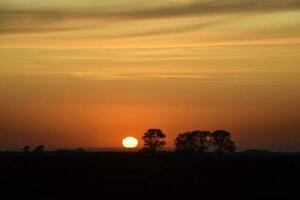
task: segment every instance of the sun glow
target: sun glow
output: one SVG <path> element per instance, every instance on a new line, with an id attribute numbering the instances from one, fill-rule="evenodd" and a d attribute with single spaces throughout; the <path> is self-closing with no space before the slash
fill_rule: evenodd
<path id="1" fill-rule="evenodd" d="M 137 147 L 138 143 L 138 140 L 135 138 L 130 136 L 125 138 L 122 140 L 123 147 L 124 146 L 126 148 L 133 148 Z"/>

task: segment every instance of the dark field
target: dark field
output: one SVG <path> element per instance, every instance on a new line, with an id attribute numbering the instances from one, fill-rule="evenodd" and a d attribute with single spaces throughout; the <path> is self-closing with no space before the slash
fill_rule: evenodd
<path id="1" fill-rule="evenodd" d="M 1 199 L 54 199 L 149 199 L 237 199 L 300 199 L 300 154 L 275 154 L 253 155 L 241 154 L 220 156 L 212 155 L 199 156 L 195 155 L 184 155 L 172 153 L 164 153 L 154 156 L 137 153 L 108 153 L 69 153 L 65 154 L 49 153 L 38 154 L 30 153 L 26 154 L 18 153 L 0 153 L 1 191 Z"/>

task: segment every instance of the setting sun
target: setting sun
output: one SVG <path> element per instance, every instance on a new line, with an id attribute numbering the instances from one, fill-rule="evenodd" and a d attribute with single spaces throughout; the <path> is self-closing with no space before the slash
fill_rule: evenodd
<path id="1" fill-rule="evenodd" d="M 138 143 L 138 140 L 135 138 L 130 136 L 125 138 L 122 140 L 123 147 L 124 146 L 126 148 L 133 148 L 137 147 Z"/>

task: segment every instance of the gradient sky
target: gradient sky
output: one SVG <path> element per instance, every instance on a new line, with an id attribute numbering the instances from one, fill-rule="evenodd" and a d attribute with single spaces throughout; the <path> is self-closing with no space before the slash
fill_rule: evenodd
<path id="1" fill-rule="evenodd" d="M 174 139 L 179 132 L 196 129 L 206 130 L 225 129 L 231 132 L 237 143 L 239 149 L 256 148 L 285 151 L 300 151 L 300 0 L 121 0 L 68 0 L 0 0 L 0 149 L 20 148 L 25 145 L 43 144 L 50 148 L 81 147 L 121 147 L 121 138 L 130 135 L 140 138 L 147 128 L 161 128 L 167 135 L 168 146 L 172 148 Z"/>

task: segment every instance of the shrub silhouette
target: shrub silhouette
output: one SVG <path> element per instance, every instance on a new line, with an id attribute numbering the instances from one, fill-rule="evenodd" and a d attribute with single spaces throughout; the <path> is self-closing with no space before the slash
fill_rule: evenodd
<path id="1" fill-rule="evenodd" d="M 24 152 L 30 152 L 30 146 L 26 146 L 21 150 Z"/>
<path id="2" fill-rule="evenodd" d="M 166 144 L 165 140 L 164 140 L 166 136 L 160 129 L 150 129 L 145 132 L 143 138 L 142 136 L 143 143 L 144 141 L 144 146 L 143 151 L 145 152 L 149 152 L 153 154 L 164 147 Z"/>
<path id="3" fill-rule="evenodd" d="M 38 147 L 37 145 L 33 151 L 34 152 L 38 152 L 39 153 L 44 151 L 45 146 L 43 145 L 39 145 Z"/>
<path id="4" fill-rule="evenodd" d="M 217 153 L 222 154 L 225 152 L 235 152 L 236 150 L 236 146 L 234 141 L 232 140 L 231 139 L 231 134 L 228 132 L 224 130 L 215 130 L 210 136 L 211 139 L 210 140 L 212 146 Z"/>
<path id="5" fill-rule="evenodd" d="M 86 151 L 82 148 L 79 148 L 71 150 L 74 152 L 81 152 L 81 153 Z"/>
<path id="6" fill-rule="evenodd" d="M 185 152 L 193 152 L 197 151 L 201 153 L 208 151 L 209 147 L 209 138 L 210 132 L 208 131 L 202 131 L 197 130 L 190 132 L 190 131 L 180 134 L 179 134 L 175 140 L 176 151 Z"/>

